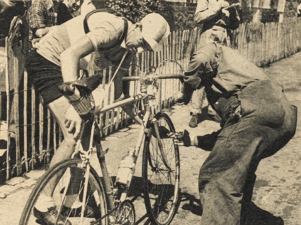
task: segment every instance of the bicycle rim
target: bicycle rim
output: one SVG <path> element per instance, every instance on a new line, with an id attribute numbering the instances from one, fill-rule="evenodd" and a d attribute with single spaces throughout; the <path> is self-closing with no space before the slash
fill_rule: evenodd
<path id="1" fill-rule="evenodd" d="M 70 224 L 66 222 L 67 220 L 73 225 L 82 225 L 89 224 L 108 225 L 108 218 L 106 217 L 100 221 L 101 217 L 107 214 L 107 206 L 105 193 L 102 185 L 95 170 L 91 167 L 88 173 L 86 173 L 86 168 L 82 168 L 82 161 L 77 159 L 69 159 L 53 166 L 43 175 L 33 190 L 24 208 L 19 225 L 28 225 L 43 224 L 43 222 L 37 215 L 37 210 L 41 209 L 41 205 L 47 206 L 48 199 L 45 190 L 50 188 L 54 189 L 53 194 L 51 198 L 55 204 L 50 204 L 55 207 L 61 217 L 66 218 L 65 224 Z M 50 182 L 53 179 L 56 179 L 55 185 L 52 188 Z M 69 184 L 72 179 L 73 185 Z M 58 222 L 55 224 L 63 224 Z"/>
<path id="2" fill-rule="evenodd" d="M 160 137 L 162 141 L 163 148 L 159 150 L 158 142 L 155 134 L 153 125 L 150 126 L 151 132 L 150 136 L 146 137 L 143 155 L 142 174 L 144 185 L 144 190 L 145 206 L 150 217 L 156 224 L 165 225 L 169 224 L 172 220 L 177 210 L 179 201 L 179 195 L 180 167 L 178 146 L 174 144 L 174 139 L 168 135 L 175 132 L 174 127 L 169 117 L 165 114 L 159 113 L 155 118 L 157 119 Z M 165 153 L 165 157 L 161 156 Z"/>

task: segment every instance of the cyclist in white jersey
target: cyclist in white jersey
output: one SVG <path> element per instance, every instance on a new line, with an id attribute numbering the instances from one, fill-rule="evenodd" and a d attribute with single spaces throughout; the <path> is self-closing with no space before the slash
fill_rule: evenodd
<path id="1" fill-rule="evenodd" d="M 164 18 L 156 13 L 151 13 L 145 16 L 141 21 L 134 24 L 124 18 L 116 16 L 107 12 L 98 12 L 96 11 L 92 14 L 88 14 L 87 17 L 79 16 L 72 19 L 61 25 L 54 28 L 37 43 L 27 56 L 26 66 L 30 79 L 43 100 L 45 105 L 47 105 L 61 128 L 64 136 L 64 140 L 61 144 L 51 160 L 50 166 L 69 158 L 72 154 L 82 125 L 82 121 L 78 114 L 65 97 L 58 91 L 58 86 L 64 82 L 70 82 L 78 79 L 78 73 L 79 69 L 85 69 L 88 62 L 87 56 L 96 50 L 117 67 L 123 58 L 124 60 L 114 80 L 115 99 L 119 98 L 123 92 L 121 77 L 126 76 L 130 63 L 132 52 L 138 49 L 154 51 L 159 50 L 162 42 L 170 33 L 168 24 Z M 42 204 L 38 204 L 34 210 L 35 215 L 39 220 L 49 224 L 54 224 L 56 211 L 51 195 L 53 191 L 50 184 Z M 59 223 L 70 224 L 62 215 L 59 215 Z M 125 108 L 124 110 L 131 116 L 131 110 Z"/>

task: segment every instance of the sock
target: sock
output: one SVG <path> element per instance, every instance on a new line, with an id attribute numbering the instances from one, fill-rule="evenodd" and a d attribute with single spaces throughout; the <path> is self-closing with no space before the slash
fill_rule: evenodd
<path id="1" fill-rule="evenodd" d="M 54 201 L 53 201 L 52 197 L 46 196 L 45 194 L 41 194 L 38 199 L 35 205 L 35 208 L 41 212 L 47 212 L 49 208 L 54 207 L 55 207 Z"/>
<path id="2" fill-rule="evenodd" d="M 66 200 L 65 198 L 64 206 L 68 207 L 69 208 L 80 208 L 78 207 L 82 206 L 82 201 L 81 203 L 78 197 L 78 194 L 73 194 L 71 195 L 66 195 Z"/>

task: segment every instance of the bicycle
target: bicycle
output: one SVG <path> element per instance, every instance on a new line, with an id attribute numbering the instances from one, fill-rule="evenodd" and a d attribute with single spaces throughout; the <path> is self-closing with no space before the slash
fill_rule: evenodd
<path id="1" fill-rule="evenodd" d="M 170 224 L 177 210 L 179 202 L 180 189 L 179 185 L 180 179 L 180 164 L 178 144 L 181 140 L 181 132 L 177 133 L 170 118 L 164 113 L 151 114 L 150 99 L 154 97 L 148 93 L 148 86 L 157 87 L 156 82 L 159 79 L 182 78 L 181 74 L 140 77 L 136 76 L 122 78 L 126 81 L 140 81 L 142 93 L 104 107 L 99 110 L 91 110 L 80 133 L 81 137 L 72 158 L 59 163 L 50 168 L 41 178 L 31 193 L 22 214 L 19 225 L 23 225 L 39 223 L 43 225 L 43 221 L 35 221 L 34 210 L 40 196 L 43 196 L 43 191 L 51 179 L 57 179 L 52 197 L 56 204 L 58 215 L 64 215 L 71 224 L 135 224 L 135 211 L 133 203 L 127 199 L 127 193 L 131 182 L 139 152 L 143 148 L 142 163 L 142 174 L 144 190 L 144 199 L 147 212 L 150 218 L 155 224 L 162 225 Z M 106 166 L 105 155 L 108 150 L 103 150 L 101 144 L 100 131 L 94 116 L 116 107 L 134 103 L 142 101 L 144 110 L 143 123 L 140 128 L 136 145 L 123 159 L 114 184 L 109 174 Z M 101 179 L 90 164 L 90 157 L 95 150 L 102 173 Z M 86 86 L 94 78 L 91 76 L 80 84 Z M 89 144 L 83 144 L 82 138 L 89 138 Z M 76 178 L 78 186 L 70 185 Z M 73 91 L 77 86 L 71 83 L 70 87 Z M 71 174 L 77 173 L 76 177 Z"/>

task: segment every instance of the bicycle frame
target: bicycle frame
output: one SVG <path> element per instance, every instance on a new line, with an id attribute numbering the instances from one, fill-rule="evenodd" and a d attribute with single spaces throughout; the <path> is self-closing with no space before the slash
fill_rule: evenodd
<path id="1" fill-rule="evenodd" d="M 87 167 L 87 173 L 89 173 L 89 169 L 90 165 L 89 160 L 94 146 L 96 147 L 96 151 L 100 167 L 102 172 L 104 182 L 104 188 L 108 197 L 108 203 L 111 211 L 103 217 L 110 215 L 116 208 L 114 197 L 114 188 L 106 166 L 105 158 L 106 150 L 103 150 L 101 145 L 100 138 L 100 130 L 95 120 L 91 118 L 91 120 L 86 121 L 81 131 L 81 137 L 79 140 L 79 145 L 84 137 L 83 133 L 84 134 L 90 133 L 90 137 L 89 146 L 83 147 L 84 151 L 80 151 L 83 162 L 83 167 Z M 126 105 L 142 100 L 145 107 L 145 111 L 139 133 L 137 141 L 134 148 L 128 154 L 134 158 L 135 165 L 139 154 L 140 150 L 144 148 L 144 142 L 146 135 L 148 135 L 149 130 L 146 129 L 148 121 L 151 121 L 154 125 L 154 130 L 158 141 L 158 145 L 162 147 L 162 143 L 160 137 L 158 125 L 154 119 L 151 119 L 151 109 L 148 97 L 147 88 L 145 88 L 145 91 L 141 91 L 143 93 L 112 104 L 104 107 L 101 109 L 93 111 L 94 115 L 100 114 L 117 107 Z M 151 82 L 155 79 L 159 79 L 182 78 L 184 75 L 174 74 L 175 75 L 170 75 L 150 76 L 146 78 L 136 77 L 137 76 L 123 78 L 124 81 L 146 80 Z M 126 200 L 127 194 L 130 184 L 129 184 L 127 188 L 122 191 L 119 201 L 122 202 Z M 172 169 L 168 166 L 165 154 L 162 151 L 163 161 L 166 167 L 170 170 Z M 83 132 L 86 130 L 91 130 L 91 132 Z M 84 175 L 88 177 L 88 174 Z"/>

